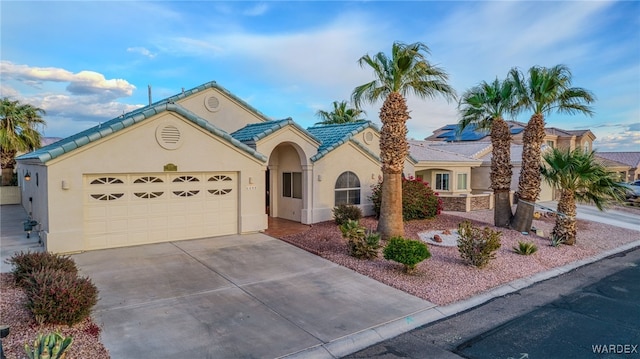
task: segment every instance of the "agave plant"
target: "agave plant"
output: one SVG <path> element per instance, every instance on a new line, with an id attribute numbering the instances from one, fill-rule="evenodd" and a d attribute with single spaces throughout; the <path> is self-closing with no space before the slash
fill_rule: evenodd
<path id="1" fill-rule="evenodd" d="M 513 249 L 515 252 L 521 255 L 529 255 L 533 254 L 537 252 L 538 248 L 534 243 L 530 242 L 526 242 L 518 241 L 518 246 L 514 246 Z"/>
<path id="2" fill-rule="evenodd" d="M 65 337 L 56 332 L 45 335 L 39 333 L 33 344 L 33 349 L 27 344 L 25 344 L 25 351 L 29 359 L 63 359 L 67 356 L 65 351 L 69 348 L 73 341 L 73 337 Z"/>

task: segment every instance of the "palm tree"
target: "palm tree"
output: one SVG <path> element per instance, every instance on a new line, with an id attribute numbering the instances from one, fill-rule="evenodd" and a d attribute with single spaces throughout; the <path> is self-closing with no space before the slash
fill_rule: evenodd
<path id="1" fill-rule="evenodd" d="M 462 117 L 458 125 L 458 134 L 469 125 L 475 125 L 477 129 L 490 130 L 492 150 L 490 179 L 495 198 L 494 217 L 495 226 L 509 228 L 512 215 L 511 204 L 509 198 L 512 174 L 512 167 L 510 158 L 511 136 L 509 126 L 503 118 L 504 114 L 512 112 L 515 97 L 513 84 L 510 80 L 500 81 L 496 79 L 491 83 L 483 82 L 467 91 L 463 95 L 459 105 Z"/>
<path id="2" fill-rule="evenodd" d="M 551 185 L 559 189 L 561 193 L 557 208 L 559 213 L 556 217 L 556 221 L 551 237 L 562 241 L 566 244 L 571 245 L 575 244 L 577 231 L 576 222 L 576 201 L 594 203 L 599 210 L 603 210 L 608 201 L 622 201 L 625 193 L 624 187 L 617 182 L 615 173 L 609 171 L 600 163 L 595 160 L 594 151 L 584 152 L 580 147 L 573 150 L 554 148 L 544 154 L 543 158 L 546 166 L 542 166 L 540 170 L 545 180 Z"/>
<path id="3" fill-rule="evenodd" d="M 518 110 L 529 110 L 533 113 L 523 133 L 523 142 L 522 165 L 519 179 L 518 192 L 518 205 L 511 224 L 512 228 L 521 232 L 530 230 L 533 217 L 535 203 L 540 193 L 541 175 L 540 171 L 541 159 L 541 148 L 545 135 L 545 128 L 544 116 L 552 112 L 572 114 L 579 113 L 590 115 L 594 114 L 591 107 L 587 105 L 595 101 L 594 95 L 586 89 L 575 87 L 571 87 L 572 75 L 568 67 L 564 65 L 557 65 L 550 68 L 535 66 L 530 68 L 526 80 L 520 71 L 515 68 L 510 71 L 509 76 L 516 86 L 518 101 L 516 105 Z"/>
<path id="4" fill-rule="evenodd" d="M 348 103 L 345 101 L 333 101 L 333 111 L 329 112 L 322 110 L 318 110 L 316 114 L 322 121 L 315 124 L 320 125 L 339 124 L 361 121 L 362 119 L 360 116 L 366 112 L 358 108 L 352 108 L 348 107 Z"/>
<path id="5" fill-rule="evenodd" d="M 401 176 L 408 150 L 406 121 L 410 118 L 405 97 L 410 93 L 422 98 L 431 98 L 442 94 L 447 100 L 455 99 L 455 90 L 447 84 L 448 75 L 444 70 L 429 63 L 426 57 L 430 52 L 429 48 L 421 42 L 409 44 L 394 41 L 390 57 L 381 51 L 373 56 L 363 55 L 358 62 L 361 67 L 369 66 L 373 71 L 375 79 L 355 88 L 352 94 L 353 103 L 359 108 L 361 103 L 366 102 L 373 103 L 384 98 L 384 102 L 380 111 L 380 119 L 382 123 L 380 144 L 383 178 L 381 193 L 381 207 L 378 225 L 378 231 L 384 239 L 404 235 L 402 212 L 402 180 Z"/>
<path id="6" fill-rule="evenodd" d="M 15 157 L 17 152 L 30 151 L 39 148 L 41 144 L 41 136 L 37 129 L 39 125 L 45 125 L 45 121 L 39 116 L 46 111 L 28 104 L 22 104 L 18 101 L 12 101 L 5 97 L 0 102 L 0 164 L 2 168 L 2 185 L 8 185 L 13 177 L 13 170 L 15 166 Z"/>

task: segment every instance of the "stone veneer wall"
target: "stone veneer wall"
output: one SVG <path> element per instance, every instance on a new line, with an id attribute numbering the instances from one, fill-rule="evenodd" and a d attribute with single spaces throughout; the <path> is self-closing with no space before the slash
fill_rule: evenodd
<path id="1" fill-rule="evenodd" d="M 486 194 L 470 195 L 456 195 L 450 196 L 444 195 L 440 195 L 443 205 L 443 211 L 449 211 L 464 212 L 471 211 L 489 209 L 493 208 L 491 199 L 492 193 L 484 193 Z"/>
<path id="2" fill-rule="evenodd" d="M 466 212 L 466 202 L 467 198 L 458 196 L 453 197 L 440 195 L 443 203 L 443 211 L 449 211 Z"/>
<path id="3" fill-rule="evenodd" d="M 490 195 L 485 195 L 483 196 L 475 196 L 471 197 L 471 211 L 487 209 L 490 209 Z"/>

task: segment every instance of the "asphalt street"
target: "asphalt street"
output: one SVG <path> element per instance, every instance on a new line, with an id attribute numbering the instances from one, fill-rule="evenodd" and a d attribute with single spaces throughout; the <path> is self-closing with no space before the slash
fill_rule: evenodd
<path id="1" fill-rule="evenodd" d="M 640 358 L 640 249 L 637 248 L 602 260 L 505 296 L 497 298 L 485 304 L 441 321 L 430 324 L 350 355 L 343 358 L 376 358 L 380 359 L 411 358 L 527 359 L 580 358 Z"/>

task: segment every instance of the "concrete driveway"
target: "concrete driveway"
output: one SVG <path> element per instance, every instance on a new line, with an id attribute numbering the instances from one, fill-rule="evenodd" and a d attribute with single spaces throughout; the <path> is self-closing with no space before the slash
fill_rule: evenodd
<path id="1" fill-rule="evenodd" d="M 252 234 L 183 241 L 87 252 L 73 256 L 82 274 L 90 276 L 100 291 L 100 299 L 92 317 L 103 328 L 102 339 L 113 358 L 273 358 L 286 356 L 310 358 L 340 357 L 384 339 L 412 329 L 414 316 L 442 315 L 435 311 L 431 303 L 392 288 L 269 236 L 261 234 Z"/>

